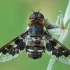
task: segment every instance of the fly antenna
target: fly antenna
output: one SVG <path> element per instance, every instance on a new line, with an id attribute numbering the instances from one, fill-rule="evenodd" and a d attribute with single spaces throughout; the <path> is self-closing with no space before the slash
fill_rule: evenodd
<path id="1" fill-rule="evenodd" d="M 40 12 L 41 8 L 40 10 L 37 11 Z"/>
<path id="2" fill-rule="evenodd" d="M 34 10 L 32 8 L 32 10 L 34 14 Z"/>

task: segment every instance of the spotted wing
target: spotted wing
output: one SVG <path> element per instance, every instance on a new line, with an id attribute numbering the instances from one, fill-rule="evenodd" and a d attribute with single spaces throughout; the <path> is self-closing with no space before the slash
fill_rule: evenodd
<path id="1" fill-rule="evenodd" d="M 70 50 L 67 48 L 62 44 L 54 38 L 49 35 L 51 34 L 46 33 L 46 40 L 47 38 L 49 42 L 46 44 L 47 52 L 47 53 L 53 57 L 54 58 L 58 60 L 63 63 L 70 65 Z"/>
<path id="2" fill-rule="evenodd" d="M 21 54 L 25 47 L 24 37 L 25 37 L 27 33 L 23 33 L 23 34 L 17 37 L 7 44 L 5 45 L 1 48 L 0 49 L 0 62 L 3 62 L 8 61 L 16 57 Z"/>

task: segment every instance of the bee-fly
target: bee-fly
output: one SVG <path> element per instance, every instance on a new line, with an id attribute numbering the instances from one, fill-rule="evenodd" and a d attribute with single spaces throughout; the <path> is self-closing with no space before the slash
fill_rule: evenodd
<path id="1" fill-rule="evenodd" d="M 64 58 L 67 58 L 70 54 L 70 50 L 68 49 L 62 44 L 54 38 L 52 37 L 48 31 L 49 27 L 51 29 L 55 26 L 50 25 L 52 24 L 48 25 L 48 24 L 49 23 L 45 24 L 44 19 L 44 15 L 42 14 L 38 11 L 39 12 L 33 12 L 33 14 L 29 17 L 30 23 L 29 21 L 28 26 L 26 30 L 26 31 L 19 36 L 12 40 L 12 41 L 5 45 L 1 48 L 0 49 L 0 62 L 4 62 L 12 59 L 16 57 L 21 54 L 24 49 L 25 49 L 28 56 L 29 57 L 33 59 L 36 59 L 41 58 L 44 52 L 47 51 L 51 54 L 50 55 L 55 57 L 62 62 L 60 59 L 63 55 Z M 67 63 L 65 62 L 64 62 L 62 63 Z"/>

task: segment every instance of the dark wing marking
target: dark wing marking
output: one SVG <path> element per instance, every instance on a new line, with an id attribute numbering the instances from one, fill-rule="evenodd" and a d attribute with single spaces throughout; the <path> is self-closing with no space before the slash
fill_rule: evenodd
<path id="1" fill-rule="evenodd" d="M 51 36 L 49 33 L 45 33 L 46 39 L 48 39 L 49 42 L 46 44 L 47 52 L 47 53 L 53 57 L 54 58 L 58 60 L 63 63 L 70 65 L 70 50 L 67 48 L 62 44 L 54 38 L 52 37 Z"/>
<path id="2" fill-rule="evenodd" d="M 17 37 L 7 44 L 5 45 L 1 48 L 0 49 L 0 62 L 3 62 L 8 61 L 16 57 L 21 54 L 25 47 L 25 42 L 24 41 L 25 37 L 27 34 L 27 32 L 24 33 Z"/>

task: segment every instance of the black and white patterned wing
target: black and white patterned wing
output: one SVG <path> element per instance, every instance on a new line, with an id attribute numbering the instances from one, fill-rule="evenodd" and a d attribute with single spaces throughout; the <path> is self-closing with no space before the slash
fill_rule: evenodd
<path id="1" fill-rule="evenodd" d="M 27 32 L 26 32 L 21 35 L 17 37 L 7 44 L 1 48 L 0 49 L 0 62 L 3 62 L 8 61 L 20 55 L 23 51 L 25 47 L 25 44 L 24 39 L 27 34 Z"/>
<path id="2" fill-rule="evenodd" d="M 46 42 L 47 53 L 53 57 L 54 58 L 58 60 L 63 63 L 70 65 L 70 50 L 67 48 L 57 40 L 54 38 L 49 35 L 51 34 L 46 33 L 46 38 L 47 38 L 49 42 L 47 44 Z"/>

